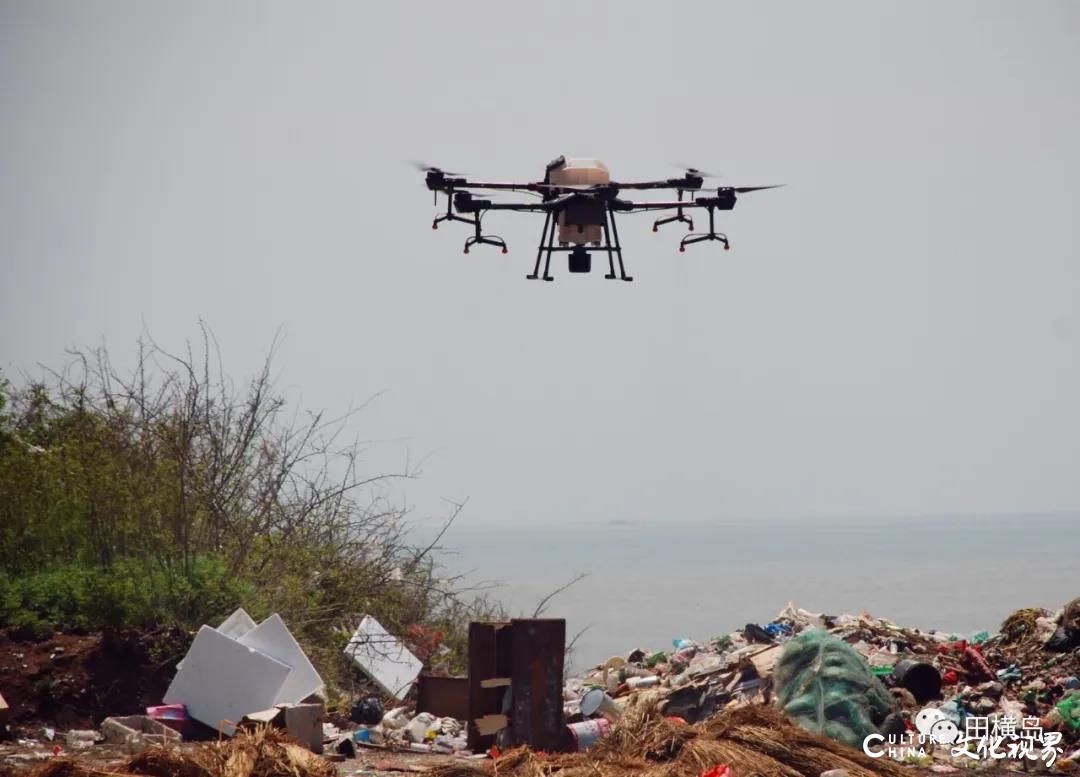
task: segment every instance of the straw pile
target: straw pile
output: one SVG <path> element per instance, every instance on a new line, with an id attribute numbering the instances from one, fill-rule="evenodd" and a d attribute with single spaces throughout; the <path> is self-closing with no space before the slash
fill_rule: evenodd
<path id="1" fill-rule="evenodd" d="M 1024 646 L 1038 640 L 1037 627 L 1036 623 L 1039 618 L 1050 616 L 1050 612 L 1041 608 L 1024 608 L 1010 614 L 1002 624 L 1000 630 L 1002 644 Z"/>
<path id="2" fill-rule="evenodd" d="M 432 777 L 627 777 L 632 774 L 653 777 L 697 777 L 714 766 L 728 764 L 738 777 L 818 777 L 823 770 L 843 768 L 853 777 L 911 777 L 907 770 L 886 758 L 872 759 L 857 750 L 796 727 L 782 712 L 764 704 L 735 709 L 692 727 L 665 720 L 654 706 L 630 707 L 610 734 L 586 752 L 562 755 L 537 754 L 523 747 L 507 752 L 492 762 L 451 764 L 431 770 Z"/>
<path id="3" fill-rule="evenodd" d="M 333 765 L 299 745 L 289 741 L 284 732 L 264 726 L 252 731 L 240 731 L 231 740 L 181 749 L 174 746 L 153 747 L 119 764 L 104 769 L 92 767 L 68 758 L 57 758 L 34 772 L 36 777 L 338 777 Z"/>

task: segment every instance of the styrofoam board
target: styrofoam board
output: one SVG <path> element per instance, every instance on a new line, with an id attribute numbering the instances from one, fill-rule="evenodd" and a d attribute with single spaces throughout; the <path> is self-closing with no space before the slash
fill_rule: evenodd
<path id="1" fill-rule="evenodd" d="M 239 608 L 231 614 L 217 627 L 217 631 L 234 639 L 238 639 L 256 626 L 255 622 L 243 608 Z M 176 665 L 179 672 L 183 665 L 183 660 Z"/>
<path id="2" fill-rule="evenodd" d="M 288 665 L 243 644 L 208 626 L 202 626 L 163 699 L 164 704 L 185 704 L 189 716 L 215 729 L 219 728 L 231 736 L 235 730 L 235 724 L 247 713 L 272 707 L 291 670 Z"/>
<path id="3" fill-rule="evenodd" d="M 274 704 L 296 704 L 322 689 L 324 682 L 279 615 L 275 613 L 242 636 L 238 641 L 291 667 L 291 672 L 279 691 Z"/>
<path id="4" fill-rule="evenodd" d="M 218 631 L 225 635 L 238 640 L 250 631 L 256 627 L 256 623 L 243 608 L 238 608 L 216 628 Z"/>
<path id="5" fill-rule="evenodd" d="M 365 615 L 344 651 L 368 677 L 387 693 L 400 700 L 404 699 L 423 666 L 422 662 L 409 651 L 402 642 L 391 635 L 372 617 Z"/>

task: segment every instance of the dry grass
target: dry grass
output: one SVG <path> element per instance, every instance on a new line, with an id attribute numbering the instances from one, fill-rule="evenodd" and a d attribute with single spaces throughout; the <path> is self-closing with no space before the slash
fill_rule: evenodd
<path id="1" fill-rule="evenodd" d="M 733 710 L 696 726 L 677 725 L 663 718 L 653 706 L 630 708 L 609 735 L 585 753 L 543 756 L 522 748 L 509 751 L 493 762 L 451 764 L 434 770 L 432 777 L 627 777 L 634 774 L 649 777 L 698 777 L 704 771 L 719 764 L 729 764 L 738 777 L 817 777 L 823 770 L 845 768 L 852 777 L 911 777 L 906 769 L 886 759 L 872 759 L 858 751 L 795 726 L 782 713 L 769 706 L 759 705 Z"/>
<path id="2" fill-rule="evenodd" d="M 34 777 L 338 777 L 333 765 L 299 745 L 289 741 L 283 732 L 266 726 L 252 731 L 242 731 L 230 740 L 183 749 L 168 746 L 151 748 L 109 769 L 95 769 L 71 759 L 61 758 L 52 761 L 34 772 Z"/>

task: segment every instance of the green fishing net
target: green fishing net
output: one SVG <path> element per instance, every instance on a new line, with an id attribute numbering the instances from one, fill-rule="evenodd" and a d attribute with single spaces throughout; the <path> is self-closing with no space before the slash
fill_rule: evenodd
<path id="1" fill-rule="evenodd" d="M 823 630 L 812 630 L 803 633 L 786 644 L 774 668 L 773 682 L 778 704 L 791 718 L 805 729 L 825 735 L 837 741 L 860 748 L 867 734 L 880 733 L 879 727 L 895 706 L 893 696 L 872 673 L 865 660 L 847 643 Z"/>

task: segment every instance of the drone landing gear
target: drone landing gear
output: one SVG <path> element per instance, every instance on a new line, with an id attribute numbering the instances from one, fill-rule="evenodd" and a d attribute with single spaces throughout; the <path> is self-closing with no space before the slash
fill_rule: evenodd
<path id="1" fill-rule="evenodd" d="M 504 240 L 500 237 L 496 235 L 482 235 L 481 228 L 482 214 L 478 213 L 475 219 L 464 219 L 460 217 L 455 218 L 473 224 L 475 228 L 475 234 L 466 239 L 463 253 L 468 254 L 471 246 L 484 244 L 499 247 L 504 255 L 508 252 L 508 248 Z"/>
<path id="2" fill-rule="evenodd" d="M 652 232 L 658 232 L 660 226 L 670 223 L 681 222 L 688 224 L 688 231 L 693 231 L 693 221 L 685 215 L 682 207 L 678 207 L 676 215 L 658 219 L 654 223 Z M 683 201 L 683 190 L 678 190 L 678 201 Z"/>
<path id="3" fill-rule="evenodd" d="M 583 246 L 555 246 L 555 238 L 558 227 L 558 212 L 549 212 L 546 216 L 533 272 L 527 275 L 526 279 L 535 280 L 542 277 L 544 281 L 551 282 L 555 280 L 550 273 L 550 265 L 552 254 L 556 252 L 570 252 L 570 272 L 588 272 L 588 254 Z M 633 277 L 626 274 L 614 213 L 609 204 L 604 209 L 605 213 L 603 227 L 605 244 L 601 248 L 608 253 L 609 271 L 605 276 L 606 280 L 620 278 L 624 281 L 632 281 Z M 615 261 L 617 257 L 619 268 L 619 277 L 615 273 Z M 540 275 L 540 261 L 544 262 L 543 276 Z"/>
<path id="4" fill-rule="evenodd" d="M 715 231 L 715 225 L 714 206 L 707 206 L 709 217 L 709 232 L 693 234 L 684 237 L 680 243 L 679 252 L 685 252 L 687 245 L 704 241 L 722 241 L 725 251 L 730 249 L 729 241 L 726 235 Z"/>
<path id="5" fill-rule="evenodd" d="M 434 218 L 432 225 L 433 230 L 437 229 L 440 222 L 459 221 L 474 226 L 475 234 L 466 239 L 463 253 L 468 254 L 471 246 L 482 244 L 492 245 L 501 248 L 504 254 L 508 253 L 508 248 L 505 242 L 501 237 L 494 235 L 483 235 L 481 231 L 483 212 L 477 211 L 474 218 L 462 217 L 453 211 L 452 202 L 453 198 L 448 193 L 447 200 L 447 212 Z"/>
<path id="6" fill-rule="evenodd" d="M 633 277 L 626 274 L 614 214 L 610 206 L 606 209 L 605 220 L 603 227 L 609 262 L 609 272 L 604 278 L 612 280 L 616 278 L 613 261 L 613 254 L 617 255 L 621 280 L 629 282 L 633 281 Z M 614 237 L 614 245 L 611 239 L 612 233 Z"/>
<path id="7" fill-rule="evenodd" d="M 492 245 L 501 248 L 503 254 L 508 253 L 508 248 L 505 242 L 502 238 L 493 235 L 487 236 L 478 234 L 466 239 L 463 253 L 468 254 L 471 246 L 482 244 Z"/>

